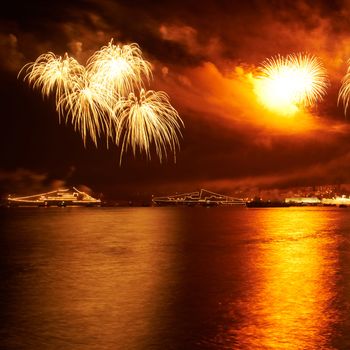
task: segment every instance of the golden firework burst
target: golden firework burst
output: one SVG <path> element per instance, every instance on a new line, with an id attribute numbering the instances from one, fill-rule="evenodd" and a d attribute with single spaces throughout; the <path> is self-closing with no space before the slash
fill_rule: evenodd
<path id="1" fill-rule="evenodd" d="M 307 54 L 298 53 L 300 54 L 292 54 L 285 57 L 277 56 L 265 60 L 260 68 L 260 73 L 255 85 L 255 91 L 261 103 L 268 108 L 283 114 L 292 114 L 297 111 L 301 107 L 309 107 L 314 105 L 317 101 L 322 99 L 329 84 L 329 82 L 326 71 L 321 62 L 317 57 Z"/>
<path id="2" fill-rule="evenodd" d="M 136 88 L 141 88 L 144 84 L 143 78 L 145 77 L 148 82 L 152 76 L 151 67 L 150 63 L 143 59 L 141 50 L 138 45 L 134 43 L 127 45 L 113 45 L 113 38 L 107 46 L 103 47 L 90 58 L 87 63 L 87 69 L 90 75 L 90 79 L 98 83 L 107 87 L 111 92 L 122 96 L 126 96 Z"/>
<path id="3" fill-rule="evenodd" d="M 138 97 L 135 93 L 130 93 L 128 98 L 120 98 L 116 106 L 117 112 L 119 116 L 119 125 L 117 137 L 117 144 L 121 143 L 121 151 L 120 162 L 124 153 L 130 146 L 135 157 L 137 151 L 144 152 L 150 160 L 152 154 L 150 150 L 152 143 L 155 147 L 156 153 L 161 162 L 167 154 L 167 147 L 174 153 L 174 158 L 176 158 L 176 150 L 179 146 L 179 139 L 178 135 L 181 135 L 180 129 L 183 123 L 179 116 L 177 111 L 171 106 L 168 95 L 164 92 L 160 91 L 157 92 L 152 90 L 146 91 L 142 88 Z"/>
<path id="4" fill-rule="evenodd" d="M 71 122 L 74 126 L 75 130 L 78 130 L 81 134 L 85 145 L 88 134 L 97 147 L 98 139 L 103 133 L 107 138 L 107 145 L 109 137 L 115 139 L 115 133 L 119 124 L 111 104 L 115 105 L 117 101 L 112 102 L 106 87 L 91 81 L 87 78 L 87 75 L 83 75 L 79 79 L 75 79 L 68 93 L 63 94 L 57 104 L 57 110 L 60 115 L 65 118 L 66 123 Z"/>
<path id="5" fill-rule="evenodd" d="M 342 78 L 342 84 L 339 91 L 338 96 L 338 106 L 341 100 L 342 104 L 343 102 L 344 112 L 346 116 L 348 108 L 349 107 L 350 97 L 350 60 L 348 60 L 348 67 L 346 75 Z"/>
<path id="6" fill-rule="evenodd" d="M 179 143 L 180 128 L 183 124 L 176 110 L 170 104 L 168 95 L 164 92 L 144 91 L 145 81 L 149 83 L 152 76 L 151 66 L 149 62 L 143 59 L 141 50 L 137 44 L 123 45 L 114 45 L 112 39 L 107 46 L 104 46 L 88 60 L 86 68 L 78 63 L 75 59 L 65 54 L 63 58 L 51 52 L 39 56 L 36 61 L 25 65 L 19 73 L 26 72 L 24 78 L 34 88 L 40 89 L 43 96 L 46 97 L 55 92 L 56 106 L 60 119 L 64 119 L 66 123 L 72 123 L 75 130 L 80 132 L 85 146 L 88 136 L 98 146 L 98 139 L 104 134 L 108 143 L 109 138 L 122 145 L 120 163 L 124 152 L 131 146 L 134 156 L 138 151 L 146 153 L 147 157 L 151 159 L 151 145 L 154 144 L 157 155 L 161 161 L 166 155 L 167 148 L 174 152 L 174 159 Z M 134 92 L 140 90 L 139 96 Z"/>

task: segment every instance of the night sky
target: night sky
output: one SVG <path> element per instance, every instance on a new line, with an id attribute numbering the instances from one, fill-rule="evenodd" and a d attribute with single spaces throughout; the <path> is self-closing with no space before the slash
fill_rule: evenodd
<path id="1" fill-rule="evenodd" d="M 342 105 L 337 103 L 341 81 L 347 71 L 347 62 L 350 57 L 350 2 L 346 1 L 222 1 L 130 1 L 92 0 L 88 1 L 32 2 L 20 6 L 18 2 L 9 2 L 0 14 L 1 126 L 0 193 L 34 193 L 59 187 L 78 186 L 109 198 L 148 198 L 153 194 L 157 195 L 191 191 L 204 188 L 229 194 L 246 193 L 247 191 L 284 189 L 289 187 L 350 183 L 350 124 Z M 69 124 L 60 123 L 53 98 L 43 99 L 39 91 L 33 89 L 16 75 L 25 63 L 34 61 L 40 54 L 50 51 L 62 56 L 66 51 L 82 64 L 97 50 L 108 43 L 111 39 L 122 44 L 137 43 L 153 68 L 153 79 L 147 88 L 166 91 L 185 125 L 175 164 L 171 153 L 161 165 L 154 151 L 150 161 L 142 153 L 134 157 L 130 151 L 119 166 L 120 148 L 111 144 L 108 150 L 102 141 L 97 149 L 91 141 L 85 147 L 80 134 Z M 252 80 L 257 69 L 267 57 L 302 52 L 317 56 L 323 62 L 331 83 L 324 98 L 314 106 L 289 117 L 270 112 L 258 102 L 252 86 Z"/>

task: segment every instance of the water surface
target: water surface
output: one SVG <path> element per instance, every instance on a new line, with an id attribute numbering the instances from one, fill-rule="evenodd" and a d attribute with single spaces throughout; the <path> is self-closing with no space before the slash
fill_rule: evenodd
<path id="1" fill-rule="evenodd" d="M 1 348 L 12 350 L 65 349 L 107 350 L 124 349 L 140 350 L 237 349 L 350 349 L 350 210 L 334 208 L 268 208 L 264 209 L 230 208 L 28 208 L 8 209 L 0 211 L 2 228 L 0 247 L 1 275 L 0 296 Z"/>

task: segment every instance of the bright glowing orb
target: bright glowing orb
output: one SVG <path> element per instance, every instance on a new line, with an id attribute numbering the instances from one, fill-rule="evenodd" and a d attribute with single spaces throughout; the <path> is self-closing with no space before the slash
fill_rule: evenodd
<path id="1" fill-rule="evenodd" d="M 302 108 L 314 106 L 317 101 L 322 99 L 328 85 L 328 80 L 326 72 L 320 60 L 313 56 L 302 54 L 295 54 L 284 57 L 279 56 L 264 60 L 255 84 L 255 91 L 260 102 L 267 108 L 280 114 L 289 115 L 293 114 Z"/>

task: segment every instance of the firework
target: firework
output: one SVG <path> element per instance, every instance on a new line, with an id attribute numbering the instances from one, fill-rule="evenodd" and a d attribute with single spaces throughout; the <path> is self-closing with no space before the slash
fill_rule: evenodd
<path id="1" fill-rule="evenodd" d="M 88 136 L 92 139 L 93 143 L 97 146 L 99 138 L 104 135 L 107 141 L 111 139 L 122 145 L 120 163 L 123 155 L 130 146 L 135 156 L 138 151 L 146 153 L 147 157 L 151 158 L 151 145 L 155 145 L 156 154 L 162 162 L 168 148 L 175 153 L 179 145 L 178 135 L 183 124 L 176 110 L 171 106 L 168 96 L 165 92 L 144 91 L 144 78 L 148 83 L 152 77 L 151 67 L 150 63 L 144 60 L 138 44 L 122 45 L 113 45 L 113 38 L 107 46 L 103 47 L 88 60 L 86 68 L 80 64 L 74 59 L 65 54 L 63 58 L 51 52 L 39 56 L 35 62 L 25 65 L 19 73 L 26 72 L 24 79 L 28 81 L 30 85 L 41 90 L 42 95 L 46 97 L 55 92 L 56 108 L 59 115 L 59 119 L 72 124 L 75 130 L 80 132 L 85 146 Z M 135 90 L 140 90 L 140 94 L 136 97 Z"/>
<path id="2" fill-rule="evenodd" d="M 266 59 L 263 63 L 256 83 L 255 90 L 262 104 L 271 109 L 280 112 L 288 114 L 295 112 L 301 107 L 309 107 L 314 105 L 317 101 L 322 99 L 329 84 L 326 72 L 320 60 L 314 56 L 299 53 L 286 56 L 287 57 L 277 56 L 270 59 Z"/>
<path id="3" fill-rule="evenodd" d="M 57 56 L 51 52 L 40 55 L 35 62 L 29 63 L 22 68 L 19 73 L 18 77 L 24 70 L 26 73 L 23 79 L 28 81 L 30 85 L 41 90 L 43 97 L 47 97 L 55 91 L 56 102 L 58 103 L 63 94 L 69 93 L 77 77 L 79 77 L 84 74 L 85 68 L 81 65 L 73 58 L 69 57 L 67 53 L 63 56 Z"/>
<path id="4" fill-rule="evenodd" d="M 343 78 L 341 87 L 339 91 L 338 98 L 338 105 L 340 101 L 342 101 L 344 108 L 344 113 L 346 114 L 349 106 L 350 96 L 350 66 L 348 66 L 347 73 Z M 350 60 L 348 60 L 348 65 L 350 65 Z"/>
<path id="5" fill-rule="evenodd" d="M 116 106 L 119 114 L 119 125 L 117 137 L 117 144 L 121 143 L 121 150 L 120 163 L 123 155 L 130 146 L 135 157 L 137 151 L 144 152 L 149 159 L 151 158 L 150 146 L 154 144 L 158 158 L 161 162 L 167 151 L 168 146 L 174 153 L 174 160 L 176 157 L 176 150 L 179 146 L 178 133 L 181 137 L 180 128 L 183 124 L 177 112 L 171 105 L 167 94 L 161 91 L 157 92 L 152 90 L 146 91 L 142 88 L 138 97 L 133 93 L 129 94 L 128 98 L 120 98 Z"/>
<path id="6" fill-rule="evenodd" d="M 134 91 L 135 88 L 141 88 L 144 84 L 142 79 L 144 76 L 148 82 L 152 76 L 150 63 L 143 59 L 141 51 L 138 45 L 135 43 L 128 45 L 113 45 L 113 38 L 107 46 L 103 47 L 90 58 L 87 63 L 87 69 L 90 75 L 90 79 L 99 84 L 103 85 L 113 93 L 118 95 L 125 96 Z"/>
<path id="7" fill-rule="evenodd" d="M 57 110 L 59 114 L 65 117 L 66 123 L 71 122 L 74 126 L 75 130 L 78 130 L 81 134 L 85 145 L 88 134 L 97 147 L 97 140 L 103 132 L 107 138 L 107 146 L 109 137 L 113 137 L 118 124 L 114 111 L 111 106 L 111 97 L 105 98 L 109 94 L 105 86 L 90 81 L 86 74 L 74 80 L 69 92 L 63 94 L 57 104 Z M 118 102 L 114 101 L 113 106 Z"/>

